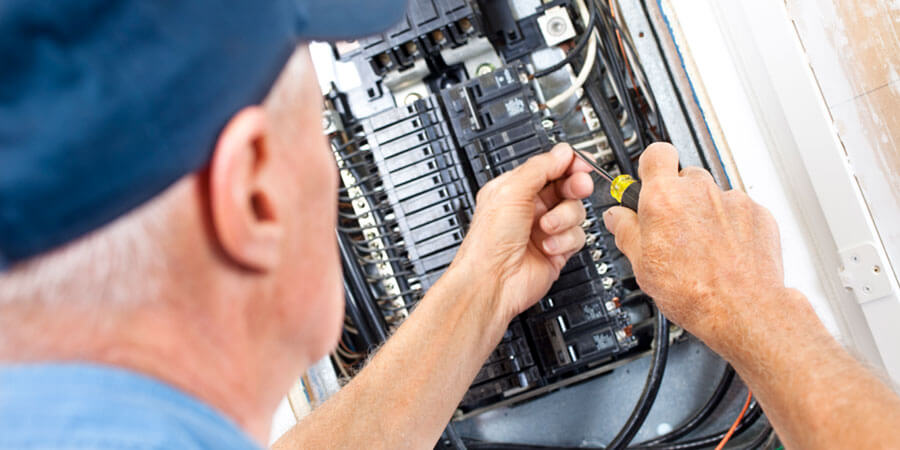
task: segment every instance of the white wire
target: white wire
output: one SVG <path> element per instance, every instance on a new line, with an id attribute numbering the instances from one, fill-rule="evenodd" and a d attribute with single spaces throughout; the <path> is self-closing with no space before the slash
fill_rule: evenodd
<path id="1" fill-rule="evenodd" d="M 571 146 L 577 150 L 585 150 L 595 146 L 607 143 L 607 139 L 604 135 L 593 139 L 576 143 Z"/>
<path id="2" fill-rule="evenodd" d="M 597 48 L 597 35 L 596 30 L 588 30 L 591 34 L 590 40 L 588 44 L 587 55 L 583 66 L 575 81 L 569 88 L 553 97 L 546 102 L 546 106 L 550 109 L 554 109 L 562 104 L 567 100 L 576 95 L 586 82 L 592 70 L 596 60 Z M 577 0 L 577 4 L 583 21 L 589 23 L 589 12 L 583 0 Z"/>

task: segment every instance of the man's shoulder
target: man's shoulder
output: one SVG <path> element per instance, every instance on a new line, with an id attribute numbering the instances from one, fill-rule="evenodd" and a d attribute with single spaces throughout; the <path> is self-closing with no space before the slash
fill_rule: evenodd
<path id="1" fill-rule="evenodd" d="M 0 448 L 94 449 L 99 448 L 135 449 L 192 448 L 254 449 L 259 447 L 233 423 L 216 411 L 184 393 L 149 377 L 111 367 L 55 364 L 43 365 L 0 366 Z"/>

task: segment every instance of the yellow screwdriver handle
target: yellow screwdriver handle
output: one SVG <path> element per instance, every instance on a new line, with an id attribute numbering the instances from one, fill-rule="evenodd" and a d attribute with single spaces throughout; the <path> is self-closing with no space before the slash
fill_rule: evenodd
<path id="1" fill-rule="evenodd" d="M 641 189 L 641 183 L 629 175 L 625 174 L 616 177 L 612 182 L 610 188 L 610 193 L 613 198 L 622 205 L 637 212 L 638 208 L 639 197 Z"/>

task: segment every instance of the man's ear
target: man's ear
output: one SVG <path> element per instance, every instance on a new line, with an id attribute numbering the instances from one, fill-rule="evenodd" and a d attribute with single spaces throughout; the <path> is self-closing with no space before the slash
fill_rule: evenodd
<path id="1" fill-rule="evenodd" d="M 265 110 L 259 106 L 249 106 L 238 112 L 229 122 L 219 136 L 209 168 L 209 183 L 211 215 L 214 231 L 225 254 L 239 264 L 254 270 L 266 271 L 279 265 L 283 238 L 285 230 L 277 209 L 275 176 L 268 141 L 268 122 Z"/>

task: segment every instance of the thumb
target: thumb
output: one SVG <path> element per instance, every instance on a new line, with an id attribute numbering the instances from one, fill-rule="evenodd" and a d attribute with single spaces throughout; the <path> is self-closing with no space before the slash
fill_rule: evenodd
<path id="1" fill-rule="evenodd" d="M 637 214 L 633 211 L 624 207 L 616 206 L 607 210 L 603 215 L 603 219 L 606 227 L 615 237 L 615 241 L 617 246 L 625 255 L 630 261 L 633 267 L 637 267 L 641 256 L 640 227 Z"/>

